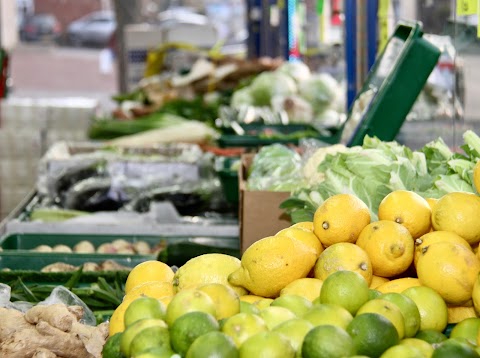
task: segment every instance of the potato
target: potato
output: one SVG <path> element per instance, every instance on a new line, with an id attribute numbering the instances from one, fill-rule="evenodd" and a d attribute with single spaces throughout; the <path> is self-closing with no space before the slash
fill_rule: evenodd
<path id="1" fill-rule="evenodd" d="M 83 240 L 75 245 L 73 249 L 74 252 L 79 253 L 95 253 L 95 249 L 94 245 L 90 242 L 86 240 Z"/>
<path id="2" fill-rule="evenodd" d="M 47 245 L 40 245 L 36 247 L 32 250 L 34 251 L 39 252 L 53 252 L 52 247 L 51 247 Z"/>
<path id="3" fill-rule="evenodd" d="M 55 245 L 52 249 L 53 252 L 66 253 L 72 253 L 72 249 L 68 246 L 67 245 L 59 244 L 60 245 Z"/>

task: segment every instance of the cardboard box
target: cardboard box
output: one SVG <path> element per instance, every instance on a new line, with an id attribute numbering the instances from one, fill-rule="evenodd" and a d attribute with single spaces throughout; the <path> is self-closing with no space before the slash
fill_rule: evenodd
<path id="1" fill-rule="evenodd" d="M 255 191 L 247 190 L 247 176 L 248 170 L 253 160 L 254 154 L 244 154 L 241 158 L 241 165 L 239 169 L 239 182 L 240 198 L 239 205 L 240 227 L 240 242 L 242 252 L 246 250 L 251 244 L 265 237 L 274 235 L 279 231 L 290 226 L 291 222 L 290 217 L 283 210 L 279 208 L 279 205 L 290 196 L 290 192 Z"/>

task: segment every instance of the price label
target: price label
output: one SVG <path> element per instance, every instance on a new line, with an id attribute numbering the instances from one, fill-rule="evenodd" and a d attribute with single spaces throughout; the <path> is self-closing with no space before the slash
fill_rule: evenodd
<path id="1" fill-rule="evenodd" d="M 477 13 L 478 5 L 478 0 L 457 0 L 457 5 L 456 12 L 457 10 L 457 15 L 470 15 L 475 14 Z"/>

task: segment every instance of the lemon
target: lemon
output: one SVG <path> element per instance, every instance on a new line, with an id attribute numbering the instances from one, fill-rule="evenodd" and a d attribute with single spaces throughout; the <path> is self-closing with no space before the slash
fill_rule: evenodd
<path id="1" fill-rule="evenodd" d="M 366 204 L 357 197 L 351 194 L 338 194 L 327 198 L 315 212 L 313 221 L 314 231 L 315 235 L 319 238 L 323 245 L 327 247 L 335 243 L 342 242 L 347 242 L 354 243 L 365 226 L 369 224 L 371 219 L 370 212 Z"/>
<path id="2" fill-rule="evenodd" d="M 420 314 L 421 319 L 420 326 L 420 330 L 435 330 L 441 332 L 444 330 L 447 325 L 448 319 L 448 312 L 446 303 L 440 295 L 432 288 L 424 286 L 409 287 L 402 293 L 412 299 L 416 304 Z"/>
<path id="3" fill-rule="evenodd" d="M 383 293 L 387 293 L 392 292 L 401 293 L 405 290 L 410 287 L 421 286 L 421 281 L 417 278 L 405 277 L 403 278 L 395 279 L 384 283 L 376 287 L 376 291 L 377 290 Z"/>
<path id="4" fill-rule="evenodd" d="M 469 318 L 477 317 L 475 309 L 473 306 L 453 306 L 447 305 L 448 315 L 448 323 L 451 324 L 455 324 Z"/>
<path id="5" fill-rule="evenodd" d="M 471 317 L 463 320 L 455 325 L 450 333 L 450 338 L 461 337 L 467 339 L 468 342 L 474 345 L 477 345 L 477 337 L 480 332 L 480 318 L 475 317 Z"/>
<path id="6" fill-rule="evenodd" d="M 240 312 L 240 301 L 238 296 L 232 288 L 226 285 L 221 284 L 217 283 L 210 283 L 197 287 L 197 290 L 201 291 L 205 293 L 211 298 L 215 305 L 216 309 L 216 319 L 219 320 L 229 317 Z"/>
<path id="7" fill-rule="evenodd" d="M 280 291 L 280 296 L 289 295 L 297 295 L 302 296 L 312 302 L 318 297 L 319 297 L 323 281 L 319 279 L 315 278 L 301 278 L 291 282 Z"/>
<path id="8" fill-rule="evenodd" d="M 423 358 L 425 357 L 423 353 L 423 352 L 416 348 L 411 346 L 408 346 L 404 344 L 405 345 L 398 345 L 391 347 L 384 352 L 380 357 L 381 358 Z"/>
<path id="9" fill-rule="evenodd" d="M 367 225 L 362 231 L 356 243 L 359 246 L 367 253 L 370 258 L 374 275 L 385 277 L 392 277 L 400 274 L 406 271 L 410 266 L 413 261 L 414 249 L 414 241 L 409 231 L 403 226 L 393 221 L 381 220 Z"/>
<path id="10" fill-rule="evenodd" d="M 464 239 L 458 235 L 452 232 L 446 231 L 434 231 L 429 233 L 428 233 L 415 240 L 415 244 L 414 263 L 416 265 L 419 257 L 420 257 L 423 249 L 433 243 L 440 242 L 450 242 L 459 244 L 472 251 L 470 244 Z"/>
<path id="11" fill-rule="evenodd" d="M 375 289 L 381 285 L 390 281 L 388 278 L 372 275 L 372 279 L 370 284 L 369 287 L 371 289 Z"/>
<path id="12" fill-rule="evenodd" d="M 417 275 L 423 285 L 430 287 L 437 291 L 447 303 L 455 305 L 461 305 L 472 298 L 472 292 L 475 281 L 480 270 L 480 262 L 473 252 L 460 245 L 448 242 L 439 242 L 430 245 L 424 248 L 417 262 Z"/>
<path id="13" fill-rule="evenodd" d="M 423 235 L 430 231 L 431 225 L 431 210 L 430 206 L 426 200 L 415 192 L 406 190 L 395 190 L 384 197 L 379 206 L 378 211 L 378 216 L 379 220 L 389 220 L 402 225 L 407 228 L 411 235 L 414 239 Z"/>
<path id="14" fill-rule="evenodd" d="M 129 299 L 133 299 L 141 297 L 150 297 L 159 299 L 163 297 L 168 296 L 174 295 L 175 291 L 172 282 L 167 282 L 151 281 L 149 282 L 145 282 L 134 287 L 124 296 Z"/>
<path id="15" fill-rule="evenodd" d="M 168 305 L 166 312 L 165 321 L 170 327 L 174 323 L 176 319 L 189 312 L 200 311 L 210 314 L 215 317 L 216 311 L 215 305 L 211 298 L 204 292 L 191 289 L 193 290 L 184 290 L 176 294 Z"/>
<path id="16" fill-rule="evenodd" d="M 240 301 L 247 302 L 252 304 L 257 302 L 263 299 L 264 299 L 264 297 L 255 295 L 242 295 L 244 296 L 240 296 L 239 299 Z"/>
<path id="17" fill-rule="evenodd" d="M 352 320 L 353 318 L 352 314 L 347 310 L 341 306 L 333 304 L 315 304 L 307 313 L 306 312 L 302 318 L 310 322 L 315 326 L 324 325 L 333 325 L 345 329 Z"/>
<path id="18" fill-rule="evenodd" d="M 463 192 L 453 192 L 445 195 L 439 199 L 432 212 L 432 223 L 435 230 L 440 231 L 450 231 L 455 233 L 462 237 L 472 246 L 480 241 L 480 220 L 477 219 L 480 217 L 480 198 L 474 194 Z"/>
<path id="19" fill-rule="evenodd" d="M 238 269 L 241 264 L 239 259 L 235 257 L 223 254 L 212 253 L 197 256 L 189 260 L 182 266 L 178 269 L 174 276 L 173 281 L 174 288 L 178 291 L 202 284 L 211 283 L 219 283 L 229 285 L 239 296 L 247 294 L 247 291 L 243 288 L 228 282 L 228 275 Z"/>
<path id="20" fill-rule="evenodd" d="M 168 296 L 164 296 L 157 299 L 162 302 L 166 308 L 169 304 L 175 295 L 170 295 Z"/>
<path id="21" fill-rule="evenodd" d="M 304 319 L 296 318 L 282 323 L 274 328 L 273 331 L 281 334 L 288 339 L 290 343 L 296 352 L 297 358 L 302 356 L 301 350 L 302 344 L 307 333 L 315 327 L 311 323 Z"/>
<path id="22" fill-rule="evenodd" d="M 480 161 L 477 161 L 477 162 L 474 167 L 473 172 L 473 183 L 477 193 L 480 193 Z"/>
<path id="23" fill-rule="evenodd" d="M 310 271 L 313 267 L 317 258 L 316 254 L 309 248 L 301 242 L 290 237 L 278 235 L 264 238 L 254 243 L 246 249 L 242 256 L 241 263 L 241 267 L 234 271 L 227 277 L 230 284 L 243 287 L 255 295 L 271 298 L 277 297 L 282 289 L 294 280 L 307 276 Z"/>
<path id="24" fill-rule="evenodd" d="M 431 356 L 434 350 L 433 346 L 425 341 L 417 338 L 406 338 L 402 340 L 401 340 L 399 344 L 417 348 L 423 355 L 423 357 L 428 358 Z"/>
<path id="25" fill-rule="evenodd" d="M 402 294 L 398 293 L 387 293 L 379 296 L 380 299 L 389 301 L 396 305 L 400 310 L 402 314 L 404 319 L 405 329 L 405 337 L 414 337 L 420 328 L 420 324 L 421 320 L 420 313 L 414 301 L 408 297 Z"/>
<path id="26" fill-rule="evenodd" d="M 332 273 L 341 270 L 355 271 L 364 277 L 368 284 L 370 284 L 372 279 L 372 265 L 370 259 L 365 251 L 357 245 L 350 243 L 343 242 L 331 245 L 321 253 L 314 266 L 314 276 L 319 279 L 324 280 Z"/>
<path id="27" fill-rule="evenodd" d="M 172 282 L 174 276 L 174 272 L 169 266 L 162 262 L 154 260 L 149 260 L 141 263 L 135 266 L 130 272 L 127 278 L 125 285 L 125 293 L 128 294 L 130 290 L 139 285 L 143 283 L 151 281 L 166 282 Z"/>
<path id="28" fill-rule="evenodd" d="M 288 339 L 281 334 L 276 332 L 260 332 L 248 338 L 241 346 L 239 350 L 239 358 L 264 357 L 273 357 L 295 358 L 295 351 Z"/>
<path id="29" fill-rule="evenodd" d="M 231 317 L 227 318 L 221 329 L 221 331 L 231 338 L 234 342 L 237 347 L 239 347 L 250 337 L 260 332 L 268 331 L 265 321 L 257 315 L 249 313 L 239 313 Z"/>
<path id="30" fill-rule="evenodd" d="M 405 334 L 405 321 L 403 315 L 400 310 L 398 306 L 391 302 L 380 298 L 376 298 L 378 299 L 373 299 L 367 302 L 358 309 L 356 316 L 367 313 L 376 313 L 381 315 L 389 320 L 395 327 L 397 331 L 399 339 L 404 338 Z"/>
<path id="31" fill-rule="evenodd" d="M 321 303 L 327 303 L 334 304 L 345 307 L 353 316 L 357 311 L 369 298 L 369 290 L 368 285 L 364 278 L 359 274 L 353 271 L 337 271 L 328 276 L 324 282 L 321 289 L 320 298 Z"/>
<path id="32" fill-rule="evenodd" d="M 328 357 L 346 357 L 354 355 L 356 351 L 353 340 L 345 330 L 339 327 L 330 325 L 322 325 L 311 329 L 306 335 L 301 349 L 303 358 Z"/>
<path id="33" fill-rule="evenodd" d="M 114 311 L 109 321 L 109 336 L 112 336 L 125 330 L 124 318 L 125 312 L 129 305 L 131 301 L 129 300 L 127 301 L 123 301 Z"/>
<path id="34" fill-rule="evenodd" d="M 297 240 L 303 243 L 314 251 L 317 258 L 323 250 L 323 247 L 320 241 L 312 231 L 308 231 L 304 229 L 300 228 L 289 227 L 278 232 L 275 236 L 286 236 Z"/>
<path id="35" fill-rule="evenodd" d="M 314 230 L 313 222 L 311 221 L 306 221 L 304 222 L 300 222 L 292 225 L 291 227 L 294 228 L 300 228 L 309 231 L 313 232 Z"/>

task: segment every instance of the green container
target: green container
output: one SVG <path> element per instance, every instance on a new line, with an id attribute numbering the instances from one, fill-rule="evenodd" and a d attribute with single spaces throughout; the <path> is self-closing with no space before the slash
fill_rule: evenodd
<path id="1" fill-rule="evenodd" d="M 235 166 L 233 169 L 232 167 L 237 161 L 240 166 L 240 157 L 234 156 L 236 157 L 230 157 L 222 158 L 223 160 L 221 168 L 216 171 L 218 175 L 221 183 L 223 192 L 226 200 L 230 203 L 237 206 L 239 201 L 239 192 L 238 171 Z"/>

